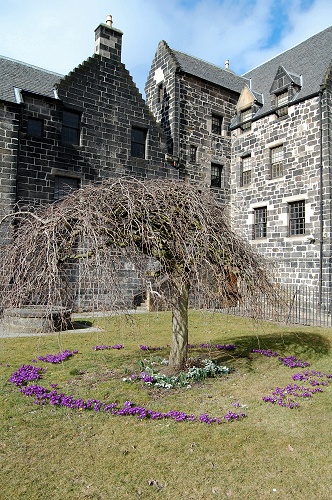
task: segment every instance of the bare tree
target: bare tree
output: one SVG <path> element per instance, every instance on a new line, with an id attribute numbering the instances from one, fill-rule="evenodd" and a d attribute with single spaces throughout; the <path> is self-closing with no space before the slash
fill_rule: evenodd
<path id="1" fill-rule="evenodd" d="M 160 179 L 144 181 L 132 178 L 119 178 L 97 185 L 90 185 L 72 193 L 61 202 L 33 212 L 19 211 L 15 213 L 16 231 L 2 247 L 1 276 L 3 287 L 1 307 L 17 307 L 31 303 L 43 304 L 48 307 L 71 305 L 74 299 L 68 269 L 70 264 L 79 263 L 81 283 L 94 289 L 94 300 L 105 287 L 116 289 L 118 255 L 131 261 L 142 278 L 157 285 L 159 278 L 168 283 L 167 289 L 160 287 L 156 291 L 167 303 L 172 311 L 172 341 L 169 366 L 174 372 L 182 367 L 187 357 L 188 333 L 188 303 L 190 291 L 197 290 L 206 301 L 216 300 L 220 305 L 229 301 L 249 301 L 255 311 L 261 293 L 271 296 L 275 293 L 265 261 L 231 228 L 229 211 L 217 202 L 209 189 L 204 190 L 188 183 Z M 97 286 L 101 279 L 104 286 Z"/>

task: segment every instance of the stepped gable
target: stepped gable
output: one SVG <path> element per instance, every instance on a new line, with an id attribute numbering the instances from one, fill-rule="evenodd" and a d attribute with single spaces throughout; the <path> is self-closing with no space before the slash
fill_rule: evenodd
<path id="1" fill-rule="evenodd" d="M 173 49 L 171 51 L 179 65 L 179 69 L 188 74 L 195 76 L 204 80 L 218 85 L 224 88 L 240 93 L 245 84 L 249 84 L 249 80 L 246 78 L 238 75 L 228 69 L 224 69 L 220 67 L 184 53 Z"/>
<path id="2" fill-rule="evenodd" d="M 245 73 L 243 77 L 251 80 L 251 89 L 264 95 L 264 105 L 259 111 L 256 116 L 263 114 L 271 109 L 270 90 L 279 68 L 283 67 L 290 76 L 298 74 L 301 78 L 301 85 L 298 93 L 294 96 L 293 101 L 318 93 L 322 84 L 324 84 L 325 77 L 331 63 L 331 53 L 329 49 L 332 45 L 332 27 L 330 27 L 290 49 L 280 54 L 259 66 Z"/>
<path id="3" fill-rule="evenodd" d="M 63 75 L 36 67 L 22 62 L 1 56 L 0 57 L 0 72 L 1 76 L 0 83 L 0 100 L 16 103 L 17 101 L 14 90 L 14 87 L 22 90 L 53 98 L 55 97 L 53 89 L 62 77 Z"/>

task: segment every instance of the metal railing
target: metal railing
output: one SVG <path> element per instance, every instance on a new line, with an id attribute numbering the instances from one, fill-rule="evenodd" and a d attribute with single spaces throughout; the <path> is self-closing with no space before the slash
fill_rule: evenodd
<path id="1" fill-rule="evenodd" d="M 274 302 L 268 301 L 263 295 L 258 302 L 260 306 L 254 311 L 244 302 L 239 302 L 234 306 L 221 308 L 220 310 L 228 314 L 243 316 L 257 316 L 264 320 L 273 321 L 289 324 L 296 324 L 326 327 L 332 327 L 331 300 L 331 294 L 327 289 L 323 293 L 319 293 L 318 289 L 307 286 L 285 285 L 280 286 L 279 291 L 279 295 Z"/>

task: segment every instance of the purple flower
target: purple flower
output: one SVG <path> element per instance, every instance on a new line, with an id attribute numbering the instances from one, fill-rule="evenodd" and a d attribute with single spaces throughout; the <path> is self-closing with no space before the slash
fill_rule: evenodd
<path id="1" fill-rule="evenodd" d="M 268 357 L 278 357 L 279 361 L 280 361 L 286 366 L 291 367 L 289 368 L 300 367 L 305 367 L 310 366 L 310 364 L 306 362 L 297 359 L 293 356 L 283 357 L 281 357 L 279 353 L 271 350 L 265 350 L 253 349 L 252 352 L 261 354 Z"/>
<path id="2" fill-rule="evenodd" d="M 142 379 L 144 383 L 153 383 L 154 379 L 155 378 L 148 373 L 143 371 L 142 373 L 141 371 L 141 379 Z"/>
<path id="3" fill-rule="evenodd" d="M 297 359 L 293 356 L 289 356 L 284 358 L 279 356 L 279 361 L 283 362 L 284 365 L 290 367 L 290 368 L 299 367 L 305 367 L 310 366 L 310 364 Z"/>
<path id="4" fill-rule="evenodd" d="M 144 345 L 140 345 L 139 348 L 144 351 L 155 351 L 164 349 L 164 347 L 153 347 Z"/>
<path id="5" fill-rule="evenodd" d="M 85 401 L 82 398 L 76 399 L 71 395 L 66 395 L 62 393 L 58 393 L 56 389 L 57 384 L 50 384 L 53 389 L 51 392 L 44 387 L 35 384 L 30 386 L 20 387 L 20 392 L 26 396 L 31 396 L 35 397 L 34 404 L 44 404 L 48 403 L 53 406 L 57 406 L 75 409 L 79 411 L 92 410 L 96 412 L 103 411 L 112 415 L 123 416 L 135 416 L 139 419 L 149 418 L 153 420 L 170 419 L 176 422 L 193 422 L 197 418 L 192 414 L 188 414 L 180 411 L 172 410 L 165 413 L 150 410 L 142 406 L 137 406 L 131 401 L 125 401 L 122 408 L 118 408 L 117 403 L 108 403 L 93 399 Z M 210 424 L 215 423 L 220 424 L 222 420 L 216 417 L 210 417 L 207 413 L 199 416 L 198 421 Z M 230 411 L 224 418 L 229 421 L 245 417 L 244 413 L 237 414 Z M 30 375 L 30 369 L 42 371 L 42 368 L 30 367 L 25 367 L 22 365 L 20 372 L 22 376 L 26 372 Z M 14 380 L 16 371 L 12 376 Z"/>
<path id="6" fill-rule="evenodd" d="M 322 392 L 322 388 L 319 386 L 325 386 L 329 384 L 329 380 L 315 380 L 318 378 L 328 377 L 328 375 L 320 372 L 306 370 L 306 372 L 294 374 L 292 377 L 293 381 L 308 382 L 311 387 L 307 387 L 303 385 L 294 384 L 290 384 L 283 388 L 277 387 L 270 396 L 265 396 L 261 399 L 266 402 L 276 403 L 281 406 L 291 408 L 295 408 L 299 406 L 292 398 L 296 397 L 311 398 L 314 394 Z"/>
<path id="7" fill-rule="evenodd" d="M 271 350 L 265 350 L 253 349 L 252 352 L 261 354 L 267 357 L 271 357 L 280 356 L 278 352 L 275 352 Z"/>
<path id="8" fill-rule="evenodd" d="M 76 350 L 72 352 L 67 350 L 66 350 L 62 352 L 61 352 L 56 355 L 51 354 L 47 354 L 44 358 L 43 356 L 38 357 L 38 360 L 50 363 L 56 364 L 66 360 L 68 358 L 79 352 Z"/>
<path id="9" fill-rule="evenodd" d="M 124 348 L 123 344 L 116 344 L 112 346 L 101 345 L 99 346 L 97 345 L 92 347 L 92 349 L 96 351 L 108 349 L 118 349 L 116 350 L 122 349 Z"/>
<path id="10" fill-rule="evenodd" d="M 40 368 L 30 365 L 25 365 L 23 364 L 17 371 L 12 374 L 10 378 L 10 382 L 18 386 L 26 385 L 28 381 L 31 381 L 40 379 L 40 372 L 44 371 L 43 368 L 39 367 Z"/>

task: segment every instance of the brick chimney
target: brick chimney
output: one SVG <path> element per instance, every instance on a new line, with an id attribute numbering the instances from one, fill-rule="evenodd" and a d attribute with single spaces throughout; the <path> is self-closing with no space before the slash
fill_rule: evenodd
<path id="1" fill-rule="evenodd" d="M 108 15 L 106 19 L 106 24 L 101 23 L 95 31 L 95 54 L 98 54 L 102 57 L 115 59 L 119 62 L 121 62 L 122 38 L 123 33 L 119 30 L 112 27 L 113 23 L 112 20 L 112 16 Z"/>

